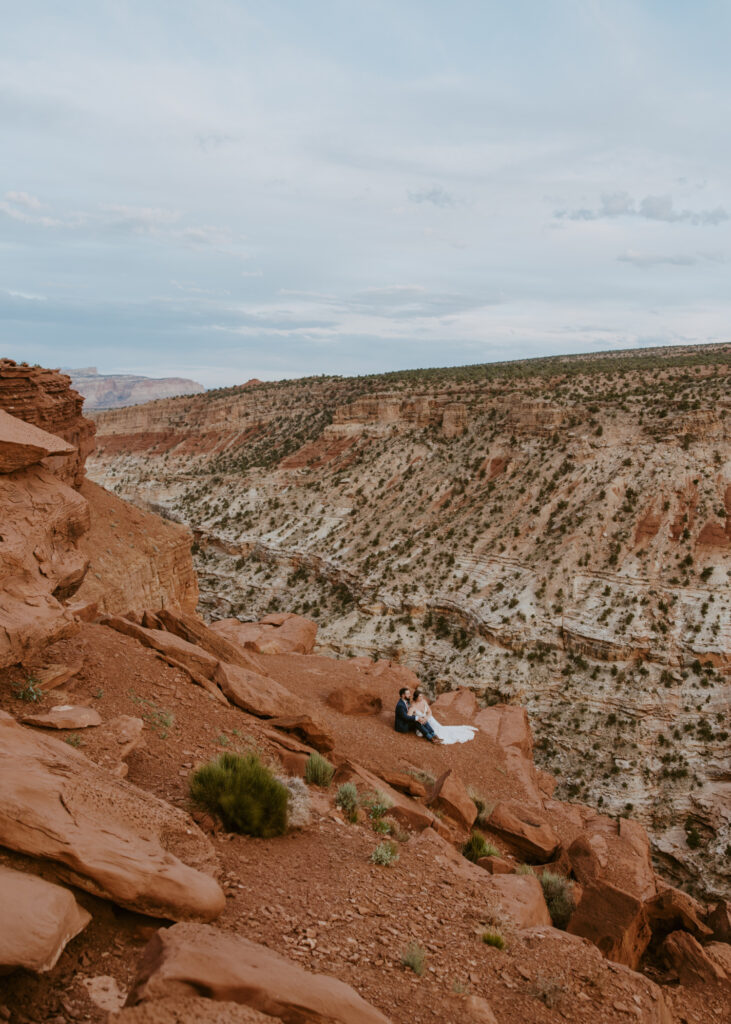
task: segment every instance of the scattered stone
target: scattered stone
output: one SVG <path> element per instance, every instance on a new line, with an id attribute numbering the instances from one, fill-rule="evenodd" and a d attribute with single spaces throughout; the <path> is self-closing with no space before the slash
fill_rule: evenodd
<path id="1" fill-rule="evenodd" d="M 57 705 L 48 711 L 23 717 L 21 721 L 25 724 L 43 728 L 69 730 L 81 729 L 100 725 L 103 719 L 95 709 L 83 706 L 63 705 Z"/>
<path id="2" fill-rule="evenodd" d="M 326 699 L 326 703 L 335 710 L 346 715 L 375 715 L 380 713 L 382 709 L 382 701 L 380 696 L 363 688 L 344 687 L 330 692 Z"/>
<path id="3" fill-rule="evenodd" d="M 281 1024 L 281 1018 L 275 1018 L 264 1014 L 250 1007 L 231 1002 L 224 1002 L 198 997 L 181 997 L 171 996 L 122 1010 L 119 1014 L 110 1015 L 108 1024 L 193 1024 L 273 1024 Z"/>
<path id="4" fill-rule="evenodd" d="M 126 991 L 120 990 L 116 979 L 111 976 L 96 976 L 89 978 L 83 978 L 82 983 L 93 1003 L 100 1008 L 109 1012 L 120 1010 L 123 1006 L 127 995 Z"/>

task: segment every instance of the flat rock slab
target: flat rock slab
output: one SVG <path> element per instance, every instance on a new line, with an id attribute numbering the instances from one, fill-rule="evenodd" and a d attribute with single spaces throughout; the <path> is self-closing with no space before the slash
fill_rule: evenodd
<path id="1" fill-rule="evenodd" d="M 4 410 L 0 410 L 0 473 L 7 474 L 34 464 L 51 455 L 66 455 L 76 451 L 75 447 L 62 439 L 11 415 Z"/>
<path id="2" fill-rule="evenodd" d="M 211 999 L 242 1004 L 291 1024 L 388 1024 L 387 1018 L 363 999 L 353 988 L 339 980 L 326 975 L 310 973 L 266 947 L 207 925 L 178 924 L 157 932 L 146 949 L 128 1000 L 130 1006 L 170 996 L 194 996 L 204 990 Z"/>
<path id="3" fill-rule="evenodd" d="M 81 729 L 100 725 L 103 721 L 97 710 L 84 706 L 58 705 L 47 712 L 26 716 L 22 720 L 24 724 L 45 728 L 66 730 L 71 729 Z"/>
<path id="4" fill-rule="evenodd" d="M 211 921 L 225 906 L 225 896 L 213 877 L 217 864 L 212 846 L 188 815 L 156 797 L 113 776 L 59 739 L 18 724 L 12 717 L 0 711 L 0 844 L 18 852 L 52 861 L 57 875 L 78 887 L 140 913 L 176 920 L 195 918 Z"/>
<path id="5" fill-rule="evenodd" d="M 79 905 L 70 891 L 33 875 L 0 865 L 0 906 L 3 910 L 0 925 L 0 969 L 12 969 L 20 967 L 37 972 L 48 971 L 54 967 L 67 943 L 84 929 L 91 919 L 91 915 Z"/>

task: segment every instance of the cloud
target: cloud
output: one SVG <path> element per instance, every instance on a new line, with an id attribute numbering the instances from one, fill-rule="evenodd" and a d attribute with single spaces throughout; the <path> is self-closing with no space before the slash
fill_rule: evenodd
<path id="1" fill-rule="evenodd" d="M 179 211 L 155 207 L 143 207 L 116 203 L 114 204 L 102 204 L 101 209 L 109 226 L 116 228 L 127 229 L 140 234 L 157 234 L 163 229 L 168 229 L 180 220 L 181 215 Z"/>
<path id="2" fill-rule="evenodd" d="M 622 217 L 637 217 L 648 220 L 676 223 L 684 222 L 696 225 L 717 225 L 729 219 L 729 214 L 723 206 L 697 211 L 686 209 L 676 210 L 671 196 L 667 195 L 657 196 L 647 195 L 637 203 L 626 191 L 601 195 L 601 204 L 598 209 L 581 208 L 572 210 L 564 209 L 554 211 L 555 218 L 576 221 L 592 221 Z"/>
<path id="3" fill-rule="evenodd" d="M 725 254 L 721 252 L 699 252 L 694 255 L 690 254 L 661 254 L 632 250 L 628 250 L 617 257 L 617 261 L 631 264 L 638 267 L 643 268 L 662 265 L 683 267 L 694 266 L 705 263 L 718 264 L 725 264 L 727 260 Z"/>
<path id="4" fill-rule="evenodd" d="M 413 203 L 419 204 L 428 203 L 441 208 L 455 207 L 456 203 L 455 198 L 441 186 L 435 185 L 429 189 L 425 189 L 417 192 L 409 192 L 409 200 Z"/>
<path id="5" fill-rule="evenodd" d="M 42 227 L 53 227 L 62 226 L 62 221 L 40 213 L 42 206 L 40 200 L 26 192 L 10 191 L 5 193 L 4 199 L 0 203 L 0 211 L 10 218 L 19 222 Z"/>
<path id="6" fill-rule="evenodd" d="M 645 268 L 660 265 L 683 266 L 694 266 L 698 261 L 696 257 L 685 255 L 665 255 L 649 253 L 645 253 L 632 250 L 631 249 L 617 257 L 617 261 L 628 263 L 638 267 Z"/>

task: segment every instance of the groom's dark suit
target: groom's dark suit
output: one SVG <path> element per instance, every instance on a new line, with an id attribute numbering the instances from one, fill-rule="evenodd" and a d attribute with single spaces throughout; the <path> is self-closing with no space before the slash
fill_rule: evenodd
<path id="1" fill-rule="evenodd" d="M 395 731 L 402 733 L 406 733 L 415 731 L 419 731 L 424 737 L 431 741 L 435 738 L 434 731 L 428 723 L 421 723 L 416 718 L 409 714 L 409 706 L 404 698 L 400 698 L 397 704 L 395 712 Z"/>

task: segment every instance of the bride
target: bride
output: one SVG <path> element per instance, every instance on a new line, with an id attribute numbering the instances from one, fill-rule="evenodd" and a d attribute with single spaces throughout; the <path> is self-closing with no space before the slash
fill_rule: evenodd
<path id="1" fill-rule="evenodd" d="M 436 736 L 445 745 L 471 741 L 478 730 L 477 727 L 467 725 L 459 726 L 443 726 L 433 716 L 429 705 L 422 691 L 418 688 L 414 690 L 412 708 L 414 716 L 420 721 L 426 721 L 432 728 Z"/>

